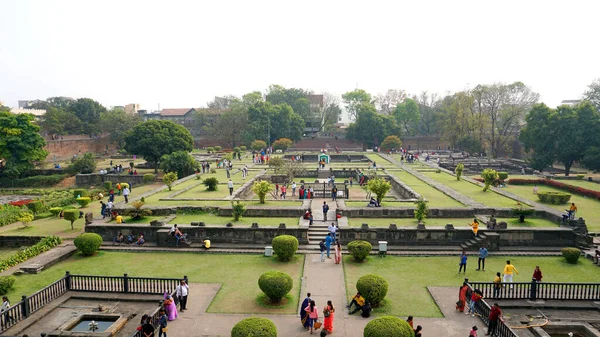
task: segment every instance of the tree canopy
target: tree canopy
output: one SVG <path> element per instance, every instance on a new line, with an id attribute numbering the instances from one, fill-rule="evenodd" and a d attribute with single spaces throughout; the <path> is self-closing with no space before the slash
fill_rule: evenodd
<path id="1" fill-rule="evenodd" d="M 346 111 L 352 120 L 357 119 L 359 110 L 363 109 L 365 105 L 369 105 L 373 106 L 374 111 L 375 109 L 372 100 L 372 95 L 362 89 L 356 89 L 352 91 L 347 92 L 342 95 L 342 99 L 345 106 Z"/>
<path id="2" fill-rule="evenodd" d="M 161 169 L 165 172 L 176 172 L 178 177 L 184 178 L 185 177 L 195 173 L 199 166 L 198 162 L 186 151 L 176 151 L 171 154 L 167 154 L 162 156 L 160 160 L 160 165 Z"/>
<path id="3" fill-rule="evenodd" d="M 110 134 L 111 140 L 117 144 L 118 148 L 123 148 L 125 141 L 124 139 L 127 132 L 142 122 L 140 115 L 128 114 L 122 109 L 118 108 L 114 108 L 102 114 L 100 118 L 101 124 L 101 130 Z"/>
<path id="4" fill-rule="evenodd" d="M 0 105 L 0 158 L 6 161 L 2 169 L 2 174 L 12 177 L 17 177 L 26 171 L 33 168 L 35 162 L 44 160 L 49 153 L 43 149 L 46 144 L 39 131 L 40 127 L 31 122 L 35 119 L 31 114 L 13 114 L 5 110 L 8 110 Z"/>
<path id="5" fill-rule="evenodd" d="M 390 135 L 399 135 L 399 130 L 393 117 L 376 113 L 374 105 L 365 103 L 355 107 L 357 112 L 357 117 L 355 122 L 350 125 L 347 129 L 346 137 L 369 147 L 377 145 L 386 137 Z"/>

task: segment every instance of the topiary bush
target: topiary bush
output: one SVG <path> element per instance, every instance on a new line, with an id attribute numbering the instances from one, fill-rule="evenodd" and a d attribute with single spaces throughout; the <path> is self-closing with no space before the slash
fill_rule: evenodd
<path id="1" fill-rule="evenodd" d="M 276 270 L 272 270 L 274 271 L 269 271 L 261 275 L 258 281 L 259 287 L 268 298 L 274 303 L 279 303 L 283 297 L 285 297 L 293 287 L 293 280 L 290 275 Z"/>
<path id="2" fill-rule="evenodd" d="M 4 295 L 8 293 L 12 289 L 16 279 L 14 276 L 10 275 L 11 276 L 0 276 L 0 295 Z"/>
<path id="3" fill-rule="evenodd" d="M 49 212 L 54 216 L 58 216 L 63 209 L 62 207 L 53 207 L 49 209 Z"/>
<path id="4" fill-rule="evenodd" d="M 568 203 L 571 197 L 571 194 L 566 193 L 562 192 L 538 192 L 537 194 L 538 198 L 542 203 L 555 204 L 564 204 Z"/>
<path id="5" fill-rule="evenodd" d="M 214 146 L 215 151 L 221 151 L 222 147 L 220 146 Z"/>
<path id="6" fill-rule="evenodd" d="M 83 256 L 90 256 L 94 254 L 100 247 L 103 241 L 101 236 L 95 233 L 84 233 L 75 238 L 74 243 Z"/>
<path id="7" fill-rule="evenodd" d="M 105 181 L 104 184 L 104 188 L 106 191 L 110 191 L 113 187 L 112 186 L 112 181 Z"/>
<path id="8" fill-rule="evenodd" d="M 241 151 L 240 147 L 234 147 L 233 150 L 234 153 L 240 153 Z"/>
<path id="9" fill-rule="evenodd" d="M 456 177 L 460 182 L 462 174 L 464 169 L 464 165 L 463 163 L 459 163 L 456 167 L 455 170 Z"/>
<path id="10" fill-rule="evenodd" d="M 276 327 L 273 322 L 268 319 L 264 318 L 256 317 L 250 317 L 242 320 L 236 324 L 233 328 L 231 332 L 231 337 L 277 337 L 277 332 Z"/>
<path id="11" fill-rule="evenodd" d="M 246 151 L 247 147 L 242 145 L 241 147 L 240 145 L 240 150 L 242 151 Z"/>
<path id="12" fill-rule="evenodd" d="M 77 209 L 65 209 L 63 212 L 64 219 L 70 221 L 71 223 L 71 229 L 74 230 L 74 223 L 79 217 L 79 212 L 81 212 Z"/>
<path id="13" fill-rule="evenodd" d="M 581 250 L 577 248 L 573 248 L 569 247 L 570 248 L 565 248 L 561 249 L 561 252 L 567 263 L 571 264 L 575 264 L 579 261 L 578 260 L 581 255 Z"/>
<path id="14" fill-rule="evenodd" d="M 155 179 L 155 175 L 150 173 L 148 173 L 143 175 L 143 183 L 148 184 L 154 182 Z"/>
<path id="15" fill-rule="evenodd" d="M 81 198 L 77 198 L 76 201 L 80 206 L 82 208 L 84 208 L 91 203 L 91 201 L 90 197 L 79 197 Z"/>
<path id="16" fill-rule="evenodd" d="M 290 260 L 294 255 L 298 249 L 299 243 L 296 237 L 289 235 L 280 235 L 273 238 L 272 243 L 273 250 L 277 256 L 278 260 L 286 261 Z"/>
<path id="17" fill-rule="evenodd" d="M 484 182 L 484 186 L 483 190 L 485 193 L 494 182 L 498 180 L 498 174 L 496 170 L 490 169 L 484 169 L 481 174 L 481 178 L 482 177 Z"/>
<path id="18" fill-rule="evenodd" d="M 215 151 L 214 147 L 208 147 L 206 148 L 207 152 L 211 153 Z"/>
<path id="19" fill-rule="evenodd" d="M 84 189 L 76 189 L 74 190 L 73 191 L 73 198 L 84 197 L 88 197 L 89 195 L 89 194 L 88 190 Z"/>
<path id="20" fill-rule="evenodd" d="M 372 245 L 369 242 L 360 240 L 350 242 L 347 246 L 348 250 L 353 257 L 355 261 L 360 262 L 366 259 L 372 249 Z"/>
<path id="21" fill-rule="evenodd" d="M 363 334 L 364 337 L 414 337 L 414 331 L 409 324 L 409 323 L 404 320 L 394 316 L 382 316 L 372 320 L 365 326 Z"/>
<path id="22" fill-rule="evenodd" d="M 382 277 L 378 275 L 372 274 L 368 274 L 359 278 L 356 284 L 357 291 L 361 293 L 362 296 L 374 306 L 377 306 L 384 299 L 387 294 L 389 286 L 387 281 Z"/>
<path id="23" fill-rule="evenodd" d="M 499 180 L 503 181 L 507 179 L 509 175 L 508 174 L 507 172 L 497 172 Z"/>
<path id="24" fill-rule="evenodd" d="M 204 179 L 202 183 L 206 188 L 207 191 L 216 191 L 219 183 L 218 179 L 215 177 L 207 177 L 209 178 Z"/>

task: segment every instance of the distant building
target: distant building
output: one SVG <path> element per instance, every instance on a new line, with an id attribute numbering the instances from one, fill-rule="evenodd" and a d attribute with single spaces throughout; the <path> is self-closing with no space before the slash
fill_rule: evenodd
<path id="1" fill-rule="evenodd" d="M 582 101 L 580 100 L 563 100 L 560 105 L 563 105 L 574 106 L 580 103 Z"/>
<path id="2" fill-rule="evenodd" d="M 41 109 L 34 109 L 16 108 L 12 108 L 10 111 L 15 114 L 22 114 L 27 113 L 32 114 L 37 118 L 41 117 L 41 116 L 45 115 L 46 111 L 47 110 Z"/>
<path id="3" fill-rule="evenodd" d="M 131 103 L 124 106 L 123 110 L 127 113 L 130 114 L 134 114 L 138 112 L 139 109 L 140 111 L 140 104 L 135 103 Z"/>
<path id="4" fill-rule="evenodd" d="M 195 116 L 198 111 L 193 108 L 183 108 L 181 109 L 163 109 L 159 111 L 154 111 L 149 113 L 145 110 L 137 110 L 138 115 L 145 121 L 150 120 L 169 120 L 173 122 L 181 125 L 188 129 L 193 137 L 195 141 L 199 139 L 201 131 L 201 127 L 195 122 Z M 138 108 L 139 108 L 139 105 L 135 104 Z"/>
<path id="5" fill-rule="evenodd" d="M 18 108 L 23 109 L 25 109 L 31 107 L 34 103 L 36 101 L 32 100 L 19 100 L 18 103 Z"/>

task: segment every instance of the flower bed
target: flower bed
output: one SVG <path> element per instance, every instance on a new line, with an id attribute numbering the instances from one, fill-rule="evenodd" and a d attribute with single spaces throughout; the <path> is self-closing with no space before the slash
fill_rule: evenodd
<path id="1" fill-rule="evenodd" d="M 571 185 L 554 180 L 546 179 L 520 179 L 514 178 L 508 180 L 508 184 L 515 185 L 544 185 L 560 189 L 576 194 L 586 197 L 589 197 L 600 201 L 600 192 L 584 188 Z"/>

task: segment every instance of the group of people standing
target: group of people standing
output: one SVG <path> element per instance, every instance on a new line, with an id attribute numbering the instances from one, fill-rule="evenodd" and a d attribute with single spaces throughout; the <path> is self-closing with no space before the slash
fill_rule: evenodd
<path id="1" fill-rule="evenodd" d="M 307 293 L 307 296 L 302 303 L 300 313 L 301 322 L 305 329 L 310 331 L 311 335 L 315 329 L 318 329 L 322 326 L 321 336 L 325 336 L 332 333 L 334 329 L 333 325 L 335 314 L 335 308 L 331 300 L 328 300 L 327 303 L 323 309 L 323 323 L 319 323 L 319 311 L 315 301 L 311 299 L 311 293 Z"/>

